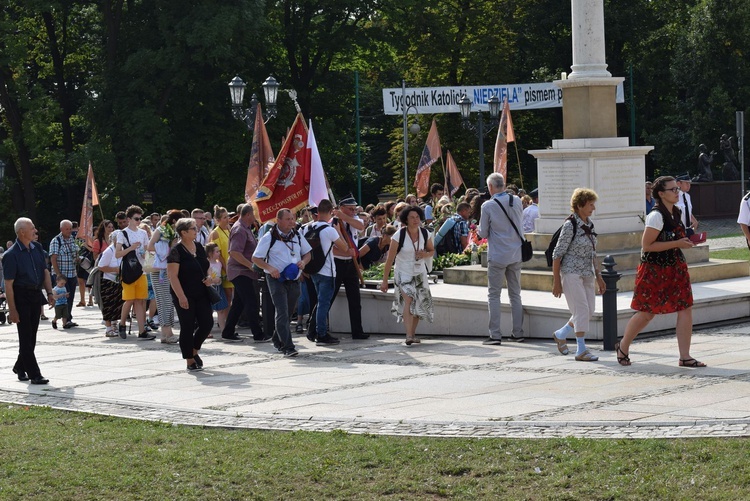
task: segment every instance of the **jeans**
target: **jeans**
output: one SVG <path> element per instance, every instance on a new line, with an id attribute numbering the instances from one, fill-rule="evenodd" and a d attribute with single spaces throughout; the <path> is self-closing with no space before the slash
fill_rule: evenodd
<path id="1" fill-rule="evenodd" d="M 276 332 L 274 333 L 273 342 L 275 346 L 283 351 L 293 350 L 295 346 L 292 339 L 289 322 L 289 316 L 295 307 L 300 294 L 300 286 L 299 282 L 295 280 L 289 281 L 281 281 L 272 277 L 267 274 L 266 278 L 271 296 L 275 309 L 275 326 Z"/>
<path id="2" fill-rule="evenodd" d="M 263 330 L 260 323 L 259 305 L 256 293 L 256 280 L 246 276 L 240 275 L 232 280 L 235 290 L 233 301 L 228 313 L 225 325 L 222 331 L 222 336 L 227 337 L 233 336 L 235 328 L 244 311 L 250 324 L 254 338 L 259 339 L 263 338 Z"/>
<path id="3" fill-rule="evenodd" d="M 309 333 L 317 337 L 323 337 L 329 334 L 328 329 L 328 315 L 332 301 L 335 283 L 335 278 L 318 274 L 313 274 L 312 278 L 317 296 L 317 304 L 311 316 Z"/>
<path id="4" fill-rule="evenodd" d="M 500 300 L 504 276 L 507 283 L 508 293 L 510 302 L 512 318 L 512 337 L 523 337 L 523 307 L 521 301 L 521 286 L 520 279 L 522 262 L 519 262 L 505 265 L 490 261 L 488 265 L 488 298 L 489 320 L 489 336 L 493 339 L 501 340 L 501 304 Z"/>
<path id="5" fill-rule="evenodd" d="M 66 279 L 66 289 L 69 294 L 67 302 L 68 310 L 68 322 L 72 322 L 73 317 L 72 314 L 74 304 L 74 300 L 78 286 L 78 281 L 77 277 L 72 277 Z M 83 303 L 84 299 L 82 296 L 81 300 Z"/>

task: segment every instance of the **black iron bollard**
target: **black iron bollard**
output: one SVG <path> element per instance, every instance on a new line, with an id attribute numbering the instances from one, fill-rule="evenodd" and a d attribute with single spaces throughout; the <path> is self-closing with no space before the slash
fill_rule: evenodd
<path id="1" fill-rule="evenodd" d="M 603 261 L 603 265 L 604 269 L 601 274 L 606 285 L 606 289 L 603 298 L 603 332 L 604 350 L 614 351 L 617 338 L 617 283 L 622 276 L 614 270 L 616 263 L 611 255 L 607 255 Z"/>

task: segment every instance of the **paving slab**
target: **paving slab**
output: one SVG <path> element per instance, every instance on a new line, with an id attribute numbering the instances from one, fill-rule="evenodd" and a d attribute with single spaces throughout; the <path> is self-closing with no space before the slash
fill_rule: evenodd
<path id="1" fill-rule="evenodd" d="M 631 349 L 632 367 L 619 367 L 613 352 L 604 352 L 600 343 L 592 342 L 588 347 L 601 357 L 599 362 L 585 363 L 558 354 L 553 342 L 544 340 L 484 347 L 479 338 L 423 336 L 421 345 L 404 346 L 402 334 L 372 336 L 359 342 L 342 333 L 342 343 L 334 347 L 318 347 L 299 334 L 295 338 L 300 354 L 296 359 L 284 359 L 269 343 L 207 341 L 201 352 L 206 368 L 203 372 L 187 373 L 177 345 L 106 338 L 97 308 L 76 308 L 77 329 L 54 331 L 47 321 L 41 324 L 36 352 L 44 375 L 51 380 L 46 387 L 17 381 L 11 371 L 17 351 L 16 326 L 0 324 L 0 401 L 195 426 L 324 431 L 341 430 L 352 433 L 470 437 L 581 437 L 610 438 L 726 436 L 750 436 L 750 322 L 702 329 L 694 333 L 692 354 L 710 365 L 705 369 L 678 368 L 676 342 L 673 335 L 636 340 Z"/>

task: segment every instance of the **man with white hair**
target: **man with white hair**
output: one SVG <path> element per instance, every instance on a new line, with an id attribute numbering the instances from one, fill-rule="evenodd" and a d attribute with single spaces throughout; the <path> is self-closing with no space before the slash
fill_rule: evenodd
<path id="1" fill-rule="evenodd" d="M 488 297 L 489 319 L 489 337 L 482 344 L 501 345 L 501 303 L 500 299 L 504 277 L 507 283 L 512 317 L 512 335 L 508 338 L 512 341 L 523 341 L 523 309 L 521 301 L 521 288 L 520 279 L 522 262 L 521 239 L 513 226 L 519 229 L 522 225 L 522 202 L 517 196 L 508 194 L 505 190 L 505 182 L 503 176 L 498 173 L 491 173 L 486 180 L 491 199 L 482 204 L 478 233 L 480 237 L 488 239 Z"/>
<path id="2" fill-rule="evenodd" d="M 53 306 L 55 300 L 52 294 L 52 285 L 49 271 L 46 266 L 44 253 L 40 244 L 36 241 L 36 228 L 29 218 L 19 218 L 14 225 L 17 240 L 4 254 L 2 260 L 5 273 L 6 295 L 9 312 L 9 320 L 16 324 L 19 341 L 19 354 L 12 370 L 20 381 L 29 381 L 33 384 L 47 384 L 49 380 L 42 376 L 34 353 L 40 317 L 39 308 L 46 303 Z M 43 292 L 43 289 L 47 294 L 46 302 Z"/>
<path id="3" fill-rule="evenodd" d="M 78 325 L 72 321 L 72 312 L 75 295 L 78 284 L 76 269 L 76 260 L 78 256 L 78 247 L 72 234 L 73 230 L 73 226 L 70 220 L 65 219 L 60 222 L 60 233 L 54 237 L 50 243 L 49 250 L 49 254 L 52 267 L 53 281 L 57 281 L 57 277 L 64 276 L 66 279 L 66 289 L 68 292 L 68 321 L 63 326 L 64 329 L 69 329 Z"/>

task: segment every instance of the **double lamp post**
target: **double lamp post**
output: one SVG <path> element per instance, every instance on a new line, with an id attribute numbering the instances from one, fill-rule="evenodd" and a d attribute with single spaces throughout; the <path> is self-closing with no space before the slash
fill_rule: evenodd
<path id="1" fill-rule="evenodd" d="M 490 116 L 489 121 L 485 124 L 483 113 L 478 110 L 476 124 L 471 122 L 471 108 L 473 103 L 465 93 L 459 102 L 460 113 L 462 118 L 462 126 L 466 129 L 473 131 L 478 138 L 479 142 L 479 182 L 478 186 L 480 189 L 484 186 L 485 180 L 484 141 L 485 134 L 490 132 L 493 128 L 499 124 L 500 104 L 500 98 L 495 94 L 488 99 L 489 114 Z"/>

